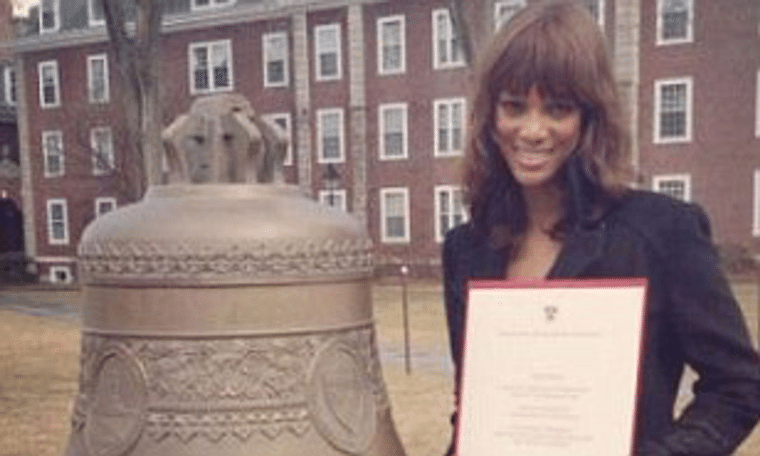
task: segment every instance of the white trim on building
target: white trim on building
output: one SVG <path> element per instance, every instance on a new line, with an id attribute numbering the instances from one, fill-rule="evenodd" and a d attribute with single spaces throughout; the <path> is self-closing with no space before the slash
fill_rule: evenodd
<path id="1" fill-rule="evenodd" d="M 379 160 L 400 160 L 409 158 L 408 135 L 408 103 L 387 103 L 378 106 L 378 133 L 379 155 Z"/>
<path id="2" fill-rule="evenodd" d="M 317 162 L 321 164 L 334 163 L 343 163 L 345 160 L 345 141 L 344 108 L 329 108 L 327 109 L 320 109 L 316 111 L 317 121 L 317 133 L 318 149 Z"/>
<path id="3" fill-rule="evenodd" d="M 384 75 L 400 74 L 406 72 L 406 38 L 405 15 L 395 15 L 377 18 L 377 74 Z"/>
<path id="4" fill-rule="evenodd" d="M 410 212 L 409 189 L 406 187 L 386 187 L 379 190 L 380 202 L 380 228 L 381 242 L 388 244 L 405 244 L 411 242 L 410 225 Z"/>
<path id="5" fill-rule="evenodd" d="M 652 176 L 652 189 L 656 192 L 665 194 L 677 199 L 688 202 L 692 200 L 691 185 L 691 175 L 687 173 L 678 174 L 656 175 Z"/>
<path id="6" fill-rule="evenodd" d="M 683 143 L 692 141 L 693 124 L 694 120 L 693 97 L 693 77 L 688 77 L 658 79 L 654 81 L 654 107 L 653 126 L 654 136 L 653 140 L 655 144 Z"/>

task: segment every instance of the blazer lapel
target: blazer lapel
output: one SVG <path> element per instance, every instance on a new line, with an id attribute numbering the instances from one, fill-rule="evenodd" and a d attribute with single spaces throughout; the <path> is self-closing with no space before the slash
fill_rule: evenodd
<path id="1" fill-rule="evenodd" d="M 603 256 L 606 234 L 605 225 L 602 223 L 595 227 L 590 229 L 582 229 L 570 235 L 560 253 L 554 265 L 548 275 L 548 277 L 575 277 L 582 276 L 592 264 L 596 262 Z"/>
<path id="2" fill-rule="evenodd" d="M 506 265 L 504 255 L 490 242 L 484 242 L 479 249 L 474 249 L 470 260 L 469 277 L 474 279 L 483 278 L 490 278 L 499 279 L 503 278 Z"/>

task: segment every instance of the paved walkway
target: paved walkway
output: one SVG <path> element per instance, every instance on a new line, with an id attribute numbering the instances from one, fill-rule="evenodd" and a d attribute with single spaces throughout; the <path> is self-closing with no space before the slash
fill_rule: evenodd
<path id="1" fill-rule="evenodd" d="M 15 287 L 11 289 L 0 289 L 0 309 L 13 310 L 24 314 L 59 319 L 76 322 L 80 317 L 80 309 L 79 304 L 80 294 L 78 290 L 46 290 L 32 289 L 26 290 Z"/>

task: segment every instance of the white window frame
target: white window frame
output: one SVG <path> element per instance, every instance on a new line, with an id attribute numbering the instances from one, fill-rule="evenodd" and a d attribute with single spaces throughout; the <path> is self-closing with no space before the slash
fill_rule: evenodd
<path id="1" fill-rule="evenodd" d="M 284 128 L 288 141 L 285 157 L 283 162 L 283 166 L 293 166 L 293 139 L 291 115 L 292 114 L 284 112 L 285 113 L 272 113 L 264 115 L 264 117 L 279 125 L 279 120 L 284 120 Z"/>
<path id="2" fill-rule="evenodd" d="M 756 100 L 755 121 L 755 136 L 760 138 L 760 69 L 757 73 L 756 84 Z"/>
<path id="3" fill-rule="evenodd" d="M 206 10 L 228 6 L 235 4 L 236 0 L 208 0 L 208 5 L 198 5 L 196 0 L 191 0 L 190 5 L 192 11 L 201 11 Z"/>
<path id="4" fill-rule="evenodd" d="M 760 237 L 760 169 L 755 169 L 753 175 L 753 214 L 752 235 L 755 237 Z"/>
<path id="5" fill-rule="evenodd" d="M 449 230 L 467 221 L 468 216 L 464 202 L 462 190 L 460 186 L 452 185 L 439 185 L 434 187 L 434 198 L 435 230 L 435 238 L 438 243 L 443 242 L 445 235 L 442 231 L 442 226 L 441 219 L 444 214 L 441 213 L 441 205 L 439 199 L 440 193 L 446 193 L 448 199 L 447 203 L 450 209 L 448 214 L 445 214 L 448 220 L 448 230 Z M 455 212 L 455 194 L 459 192 L 459 214 Z M 458 214 L 460 218 L 459 224 L 455 221 Z"/>
<path id="6" fill-rule="evenodd" d="M 434 101 L 433 111 L 434 129 L 434 156 L 439 157 L 445 157 L 460 156 L 463 154 L 465 137 L 465 129 L 466 111 L 467 107 L 465 98 L 448 98 L 446 99 L 438 99 Z M 441 151 L 441 147 L 439 133 L 439 126 L 440 122 L 439 113 L 441 105 L 448 105 L 448 111 L 447 141 L 450 148 L 446 151 Z M 452 113 L 452 106 L 458 104 L 461 106 L 460 112 L 459 125 L 460 130 L 459 137 L 460 143 L 457 149 L 453 148 L 454 138 L 454 119 Z"/>
<path id="7" fill-rule="evenodd" d="M 38 82 L 39 88 L 40 108 L 55 108 L 61 106 L 60 77 L 58 63 L 56 60 L 49 60 L 45 61 L 38 62 Z M 51 102 L 47 102 L 45 99 L 45 87 L 46 87 L 44 75 L 45 69 L 50 67 L 54 73 L 53 83 L 55 99 Z"/>
<path id="8" fill-rule="evenodd" d="M 47 219 L 48 241 L 50 245 L 69 245 L 69 225 L 67 205 L 67 200 L 62 198 L 53 198 L 47 200 L 47 213 L 46 211 Z M 54 232 L 53 224 L 57 222 L 55 219 L 54 221 L 52 215 L 53 207 L 59 204 L 62 209 L 62 220 L 57 221 L 62 224 L 63 230 L 63 235 L 60 239 L 53 236 Z"/>
<path id="9" fill-rule="evenodd" d="M 58 130 L 49 130 L 41 132 L 41 147 L 43 155 L 43 174 L 45 178 L 59 177 L 65 175 L 65 157 L 63 143 L 62 131 Z M 51 171 L 49 165 L 49 160 L 51 156 L 51 152 L 48 147 L 48 137 L 57 137 L 59 146 L 60 147 L 59 156 L 60 169 L 57 171 Z"/>
<path id="10" fill-rule="evenodd" d="M 193 95 L 226 92 L 234 90 L 234 83 L 232 43 L 231 39 L 224 39 L 220 40 L 197 42 L 190 43 L 188 46 L 188 69 L 190 93 Z M 216 83 L 213 72 L 214 68 L 213 65 L 214 57 L 212 54 L 214 47 L 219 44 L 224 44 L 225 46 L 229 86 L 216 87 Z M 195 77 L 195 57 L 194 50 L 200 48 L 205 48 L 207 53 L 208 66 L 206 70 L 208 74 L 208 81 L 209 87 L 204 89 L 200 89 L 195 86 L 196 82 Z"/>
<path id="11" fill-rule="evenodd" d="M 262 35 L 262 49 L 264 76 L 264 87 L 288 87 L 290 78 L 289 71 L 289 57 L 290 59 L 289 46 L 290 46 L 287 32 L 274 32 Z M 269 72 L 269 64 L 271 55 L 271 42 L 278 39 L 283 39 L 285 43 L 283 60 L 283 81 L 272 81 Z M 277 62 L 279 59 L 270 61 Z"/>
<path id="12" fill-rule="evenodd" d="M 378 74 L 384 75 L 403 74 L 406 70 L 406 36 L 405 15 L 394 15 L 378 18 L 377 21 L 377 61 Z M 396 68 L 386 68 L 385 63 L 385 51 L 386 49 L 383 31 L 386 24 L 398 22 L 400 31 L 399 40 L 399 66 Z"/>
<path id="13" fill-rule="evenodd" d="M 687 36 L 683 37 L 666 39 L 663 35 L 664 33 L 664 17 L 663 10 L 666 0 L 657 0 L 656 21 L 656 45 L 666 45 L 688 43 L 693 42 L 694 36 L 694 19 L 695 15 L 694 0 L 682 0 L 687 3 L 688 13 L 688 20 L 686 32 Z"/>
<path id="14" fill-rule="evenodd" d="M 88 8 L 87 7 L 88 17 L 88 27 L 96 27 L 105 26 L 106 22 L 105 17 L 98 19 L 96 16 L 95 4 L 100 4 L 101 0 L 87 0 Z"/>
<path id="15" fill-rule="evenodd" d="M 10 65 L 3 67 L 4 96 L 6 104 L 13 106 L 17 106 L 17 94 L 16 85 L 15 68 Z"/>
<path id="16" fill-rule="evenodd" d="M 347 189 L 337 188 L 332 190 L 328 189 L 320 189 L 318 193 L 318 198 L 320 203 L 326 206 L 333 207 L 342 211 L 347 212 Z M 333 200 L 333 204 L 329 205 L 331 196 L 332 196 Z"/>
<path id="17" fill-rule="evenodd" d="M 692 141 L 693 125 L 693 78 L 689 77 L 682 77 L 680 78 L 671 78 L 655 80 L 654 89 L 654 123 L 653 128 L 655 144 L 661 144 L 684 143 Z M 683 136 L 673 137 L 663 137 L 661 129 L 662 101 L 661 97 L 662 87 L 670 85 L 685 85 L 686 89 L 685 124 L 685 131 Z"/>
<path id="18" fill-rule="evenodd" d="M 69 284 L 73 283 L 73 279 L 72 268 L 69 266 L 57 265 L 53 265 L 49 267 L 49 273 L 48 277 L 49 283 L 54 284 Z M 62 272 L 66 279 L 60 280 L 58 278 L 58 274 Z"/>
<path id="19" fill-rule="evenodd" d="M 105 175 L 111 173 L 115 168 L 115 153 L 114 149 L 112 129 L 106 126 L 99 127 L 91 128 L 90 141 L 92 160 L 92 171 L 95 176 Z M 106 144 L 107 150 L 103 152 L 99 150 L 98 137 L 99 133 L 107 133 L 108 143 Z M 104 157 L 102 162 L 99 158 L 100 156 Z M 108 166 L 108 168 L 103 168 L 104 164 Z"/>
<path id="20" fill-rule="evenodd" d="M 403 160 L 409 158 L 408 135 L 408 103 L 390 103 L 379 105 L 378 109 L 379 143 L 379 160 Z M 402 150 L 400 155 L 386 155 L 386 139 L 387 129 L 385 116 L 385 112 L 391 110 L 401 110 L 402 146 Z"/>
<path id="21" fill-rule="evenodd" d="M 51 0 L 53 17 L 54 23 L 53 27 L 45 28 L 44 25 L 43 18 L 46 10 L 45 8 L 45 0 L 40 0 L 38 4 L 38 8 L 39 30 L 41 34 L 46 33 L 52 33 L 56 32 L 60 30 L 61 23 L 60 6 L 60 0 Z"/>
<path id="22" fill-rule="evenodd" d="M 96 218 L 106 214 L 113 211 L 117 209 L 117 199 L 114 197 L 97 197 L 94 202 L 94 213 Z M 111 206 L 111 208 L 105 211 L 102 210 L 102 206 Z"/>
<path id="23" fill-rule="evenodd" d="M 315 68 L 316 73 L 315 78 L 318 81 L 323 81 L 340 80 L 342 77 L 342 48 L 341 23 L 332 23 L 330 24 L 324 24 L 315 26 L 313 32 L 314 36 Z M 325 74 L 320 57 L 323 54 L 327 54 L 333 52 L 336 54 L 336 74 Z M 329 32 L 331 31 L 336 34 L 337 50 L 333 51 L 323 49 L 324 44 L 320 38 L 322 32 Z"/>
<path id="24" fill-rule="evenodd" d="M 379 189 L 380 203 L 380 226 L 381 242 L 387 244 L 407 244 L 411 241 L 410 226 L 410 212 L 409 189 L 406 187 L 387 187 Z M 386 205 L 386 196 L 390 194 L 398 194 L 402 196 L 403 200 L 402 204 L 404 229 L 404 236 L 391 236 L 387 231 L 387 221 L 388 211 Z"/>
<path id="25" fill-rule="evenodd" d="M 444 69 L 461 67 L 465 65 L 464 54 L 463 49 L 459 49 L 458 53 L 455 52 L 455 32 L 448 8 L 441 8 L 433 11 L 432 16 L 433 61 L 433 65 L 434 69 Z M 439 37 L 437 24 L 440 17 L 446 17 L 448 25 L 444 37 Z M 444 55 L 444 61 L 440 61 L 439 58 L 442 51 L 439 47 L 439 39 L 444 40 L 446 44 L 443 50 Z"/>
<path id="26" fill-rule="evenodd" d="M 494 2 L 494 30 L 498 30 L 502 24 L 509 20 L 513 15 L 526 6 L 526 0 L 503 0 Z M 504 11 L 510 11 L 508 13 Z"/>
<path id="27" fill-rule="evenodd" d="M 317 131 L 318 151 L 317 162 L 321 164 L 336 163 L 343 163 L 345 160 L 345 134 L 344 111 L 342 108 L 330 108 L 326 109 L 320 109 L 316 111 L 317 119 Z M 323 139 L 324 127 L 324 117 L 330 115 L 338 115 L 339 130 L 338 139 L 338 143 L 339 157 L 324 157 L 324 143 Z"/>
<path id="28" fill-rule="evenodd" d="M 97 104 L 108 103 L 110 100 L 110 88 L 109 73 L 108 56 L 104 52 L 103 54 L 90 55 L 87 59 L 88 89 L 88 96 L 90 103 Z M 102 98 L 96 98 L 94 83 L 96 76 L 94 63 L 97 61 L 103 61 L 103 72 L 101 76 L 103 80 L 103 93 Z"/>
<path id="29" fill-rule="evenodd" d="M 652 176 L 652 190 L 656 192 L 672 196 L 668 193 L 662 191 L 661 186 L 664 182 L 678 181 L 682 182 L 684 187 L 684 196 L 683 201 L 690 202 L 692 197 L 691 175 L 686 173 L 677 174 L 657 175 Z"/>

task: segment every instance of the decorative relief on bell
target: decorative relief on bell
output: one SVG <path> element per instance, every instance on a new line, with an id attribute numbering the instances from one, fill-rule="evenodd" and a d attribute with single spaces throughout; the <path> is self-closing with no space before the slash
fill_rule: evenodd
<path id="1" fill-rule="evenodd" d="M 359 276 L 371 274 L 373 266 L 371 249 L 373 244 L 368 239 L 320 239 L 274 240 L 239 243 L 199 241 L 193 242 L 130 240 L 113 240 L 89 243 L 80 247 L 80 272 L 90 280 L 101 281 L 133 279 L 139 282 L 150 281 L 176 281 L 195 282 L 208 280 L 225 282 L 280 279 L 298 279 L 324 277 Z"/>
<path id="2" fill-rule="evenodd" d="M 84 420 L 85 433 L 99 456 L 112 444 L 133 442 L 142 431 L 155 442 L 173 438 L 185 443 L 200 437 L 214 442 L 228 437 L 244 441 L 257 434 L 273 439 L 286 432 L 299 437 L 315 427 L 338 448 L 354 454 L 368 445 L 374 435 L 377 411 L 390 408 L 379 365 L 365 360 L 377 359 L 372 327 L 364 326 L 340 331 L 272 336 L 201 338 L 164 338 L 87 334 L 83 335 L 83 369 L 78 407 Z M 107 423 L 114 423 L 125 436 L 100 431 Z M 141 398 L 135 401 L 126 401 L 127 397 Z"/>

